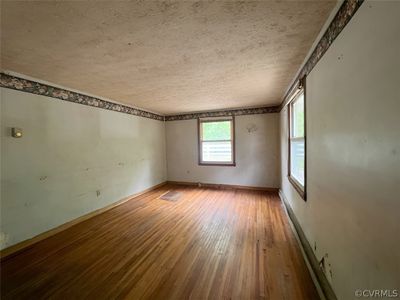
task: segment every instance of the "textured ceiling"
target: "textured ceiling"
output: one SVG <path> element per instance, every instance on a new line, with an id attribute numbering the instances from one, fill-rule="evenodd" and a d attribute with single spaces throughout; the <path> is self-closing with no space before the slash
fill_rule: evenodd
<path id="1" fill-rule="evenodd" d="M 16 72 L 64 86 L 164 114 L 243 107 L 251 107 L 278 104 L 326 19 L 336 3 L 327 1 L 261 1 L 167 2 L 145 1 L 128 2 L 50 1 L 2 1 L 1 19 L 2 69 Z"/>

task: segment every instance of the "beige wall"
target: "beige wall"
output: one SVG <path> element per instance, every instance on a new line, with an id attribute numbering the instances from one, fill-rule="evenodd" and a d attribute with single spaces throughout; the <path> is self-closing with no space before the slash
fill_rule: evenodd
<path id="1" fill-rule="evenodd" d="M 354 290 L 359 289 L 400 289 L 400 114 L 400 2 L 376 2 L 366 1 L 307 78 L 307 159 L 308 199 L 305 203 L 287 180 L 287 110 L 281 111 L 281 157 L 282 191 L 297 217 L 312 247 L 316 244 L 315 254 L 319 260 L 327 253 L 332 275 L 326 274 L 339 299 L 355 299 Z"/>
<path id="2" fill-rule="evenodd" d="M 166 180 L 165 135 L 165 126 L 163 122 L 57 100 L 46 97 L 1 88 L 1 248 L 9 246 L 55 227 L 66 222 L 162 182 Z M 10 127 L 21 127 L 24 134 L 23 138 L 18 139 L 10 137 Z"/>
<path id="3" fill-rule="evenodd" d="M 279 114 L 274 113 L 270 114 L 266 114 L 242 116 L 235 117 L 236 144 L 236 167 L 220 166 L 198 166 L 198 145 L 197 120 L 173 121 L 166 122 L 167 156 L 168 176 L 168 180 L 173 181 L 182 181 L 224 184 L 241 185 L 263 187 L 279 187 Z M 248 132 L 247 127 L 255 126 L 256 130 L 252 132 Z"/>

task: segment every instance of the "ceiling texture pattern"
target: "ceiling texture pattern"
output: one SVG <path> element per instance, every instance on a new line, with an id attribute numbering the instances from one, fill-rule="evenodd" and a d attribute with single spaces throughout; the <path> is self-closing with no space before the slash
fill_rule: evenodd
<path id="1" fill-rule="evenodd" d="M 335 5 L 336 1 L 184 1 L 175 2 L 147 1 L 123 2 L 105 1 L 1 1 L 1 70 L 16 72 L 53 83 L 166 115 L 188 112 L 274 105 L 281 102 L 286 89 L 295 75 L 321 28 Z"/>

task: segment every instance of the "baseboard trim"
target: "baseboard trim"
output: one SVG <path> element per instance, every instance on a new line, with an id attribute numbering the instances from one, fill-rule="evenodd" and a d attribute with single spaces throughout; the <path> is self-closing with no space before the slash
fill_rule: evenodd
<path id="1" fill-rule="evenodd" d="M 312 270 L 314 276 L 326 300 L 338 300 L 331 286 L 324 273 L 319 266 L 319 264 L 314 252 L 305 235 L 290 205 L 284 195 L 282 191 L 283 190 L 279 190 L 279 195 L 291 222 L 297 235 L 299 239 L 300 245 Z"/>
<path id="2" fill-rule="evenodd" d="M 199 182 L 192 182 L 172 181 L 167 181 L 168 184 L 183 185 L 193 186 L 204 187 L 219 189 L 235 189 L 252 190 L 274 192 L 278 193 L 279 192 L 279 188 L 264 187 L 250 186 L 237 185 L 223 184 L 203 183 Z"/>
<path id="3" fill-rule="evenodd" d="M 131 195 L 111 204 L 99 209 L 93 211 L 89 213 L 65 223 L 47 231 L 33 237 L 27 240 L 23 241 L 4 249 L 0 251 L 0 261 L 5 260 L 27 249 L 37 243 L 52 236 L 69 228 L 77 224 L 103 213 L 124 203 L 135 198 L 165 185 L 167 183 L 166 181 L 146 189 L 138 193 Z"/>

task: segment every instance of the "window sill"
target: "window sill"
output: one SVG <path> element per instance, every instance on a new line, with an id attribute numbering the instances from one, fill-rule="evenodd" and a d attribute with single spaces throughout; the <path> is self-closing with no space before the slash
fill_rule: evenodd
<path id="1" fill-rule="evenodd" d="M 292 184 L 295 189 L 299 194 L 304 201 L 306 201 L 306 194 L 304 189 L 305 188 L 301 186 L 296 179 L 292 178 L 289 174 L 288 179 L 291 184 Z"/>
<path id="2" fill-rule="evenodd" d="M 236 165 L 236 163 L 220 163 L 204 162 L 199 162 L 198 165 L 203 166 L 222 166 L 235 167 Z"/>

